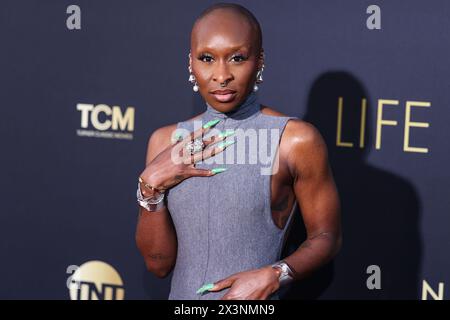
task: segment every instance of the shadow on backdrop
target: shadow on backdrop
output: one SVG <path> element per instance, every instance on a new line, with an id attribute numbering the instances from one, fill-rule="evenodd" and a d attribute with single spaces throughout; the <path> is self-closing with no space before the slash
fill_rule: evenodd
<path id="1" fill-rule="evenodd" d="M 313 84 L 308 99 L 307 112 L 302 119 L 313 124 L 319 130 L 327 144 L 330 163 L 336 183 L 341 201 L 343 245 L 338 256 L 307 279 L 296 282 L 279 292 L 282 299 L 418 299 L 420 263 L 422 254 L 421 238 L 419 233 L 420 201 L 412 184 L 401 177 L 367 163 L 368 152 L 383 152 L 374 148 L 375 121 L 371 116 L 376 107 L 376 102 L 370 105 L 371 100 L 363 86 L 353 75 L 345 72 L 328 72 L 321 75 Z M 291 230 L 281 257 L 289 255 L 306 239 L 306 233 L 299 209 L 297 209 Z M 378 265 L 381 270 L 381 290 L 368 290 L 366 283 L 369 276 L 366 271 L 369 265 Z M 336 147 L 338 97 L 343 97 L 342 141 L 353 142 L 353 147 Z M 367 102 L 367 118 L 365 134 L 365 147 L 359 148 L 361 114 L 361 102 L 364 97 Z M 385 154 L 387 158 L 392 157 L 395 162 L 394 155 Z"/>

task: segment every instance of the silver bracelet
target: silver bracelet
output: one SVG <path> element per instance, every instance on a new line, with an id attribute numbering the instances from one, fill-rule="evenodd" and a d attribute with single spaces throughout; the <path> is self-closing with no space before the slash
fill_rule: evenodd
<path id="1" fill-rule="evenodd" d="M 140 183 L 138 183 L 137 192 L 136 197 L 137 195 L 137 201 L 139 205 L 148 211 L 151 212 L 159 211 L 165 207 L 164 199 L 165 195 L 164 193 L 161 193 L 159 197 L 155 198 L 154 197 L 150 197 L 144 198 L 140 187 Z"/>
<path id="2" fill-rule="evenodd" d="M 287 263 L 282 260 L 279 261 L 271 265 L 272 268 L 277 268 L 281 270 L 281 272 L 279 276 L 279 279 L 280 287 L 288 284 L 294 281 L 295 280 L 293 271 L 292 270 Z"/>

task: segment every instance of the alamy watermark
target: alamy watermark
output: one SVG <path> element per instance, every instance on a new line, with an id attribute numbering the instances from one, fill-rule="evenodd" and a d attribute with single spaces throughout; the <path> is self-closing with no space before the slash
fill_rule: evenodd
<path id="1" fill-rule="evenodd" d="M 220 165 L 227 164 L 261 164 L 260 175 L 266 175 L 277 174 L 279 167 L 279 154 L 278 150 L 280 139 L 280 129 L 276 128 L 266 129 L 267 128 L 259 129 L 250 128 L 246 129 L 238 128 L 234 130 L 234 134 L 226 138 L 226 141 L 235 140 L 235 143 L 228 146 L 222 151 L 211 157 L 201 160 L 206 164 L 216 164 Z M 190 156 L 186 156 L 188 152 L 182 148 L 186 145 L 181 143 L 173 148 L 171 156 L 172 160 L 175 164 L 183 163 L 187 164 L 191 163 Z M 178 136 L 184 138 L 192 133 L 191 131 L 181 128 L 177 128 L 172 134 L 172 141 L 177 141 Z M 204 137 L 197 137 L 207 141 L 211 137 L 217 135 L 223 131 L 216 128 L 212 128 L 206 133 Z M 194 132 L 200 129 L 204 123 L 200 120 L 193 120 Z M 207 146 L 204 150 L 211 148 L 217 147 L 217 142 Z"/>

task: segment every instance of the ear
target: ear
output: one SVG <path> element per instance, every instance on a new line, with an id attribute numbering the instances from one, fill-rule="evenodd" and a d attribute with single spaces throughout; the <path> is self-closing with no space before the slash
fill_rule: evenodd
<path id="1" fill-rule="evenodd" d="M 263 67 L 265 59 L 265 55 L 264 50 L 262 47 L 259 55 L 258 58 L 258 65 L 257 69 L 259 70 Z"/>

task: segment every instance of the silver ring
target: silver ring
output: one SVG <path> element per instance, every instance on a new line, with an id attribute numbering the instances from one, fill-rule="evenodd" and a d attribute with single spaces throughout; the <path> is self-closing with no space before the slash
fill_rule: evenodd
<path id="1" fill-rule="evenodd" d="M 185 150 L 191 155 L 192 155 L 203 150 L 204 146 L 204 142 L 203 142 L 202 138 L 197 138 L 185 145 Z"/>

